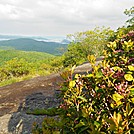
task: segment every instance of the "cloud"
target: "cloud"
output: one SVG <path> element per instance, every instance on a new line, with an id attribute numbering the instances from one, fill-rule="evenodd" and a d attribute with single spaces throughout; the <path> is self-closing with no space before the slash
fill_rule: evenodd
<path id="1" fill-rule="evenodd" d="M 132 0 L 78 0 L 1 0 L 0 5 L 0 24 L 1 32 L 5 32 L 3 28 L 4 23 L 8 26 L 9 30 L 10 33 L 23 34 L 32 34 L 51 35 L 55 34 L 62 35 L 62 34 L 66 35 L 66 34 L 84 30 L 87 30 L 96 26 L 109 26 L 113 28 L 116 28 L 123 24 L 127 18 L 123 13 L 125 9 L 127 9 L 131 8 L 134 3 L 134 1 Z"/>

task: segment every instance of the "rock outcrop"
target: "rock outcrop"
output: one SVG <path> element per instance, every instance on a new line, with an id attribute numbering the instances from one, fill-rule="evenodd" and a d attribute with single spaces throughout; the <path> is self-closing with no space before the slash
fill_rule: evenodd
<path id="1" fill-rule="evenodd" d="M 28 115 L 26 111 L 30 110 L 54 107 L 54 106 L 58 106 L 60 102 L 60 100 L 56 97 L 59 91 L 60 85 L 60 84 L 63 80 L 60 76 L 60 74 L 53 74 L 49 76 L 44 76 L 33 78 L 33 79 L 20 82 L 12 84 L 4 87 L 0 87 L 0 134 L 30 134 L 32 129 L 32 126 L 34 122 L 38 122 L 39 126 L 41 123 L 46 116 L 42 115 L 38 116 L 34 115 Z M 82 65 L 77 67 L 76 68 L 75 73 L 85 73 L 91 71 L 91 67 L 89 63 L 86 63 Z M 98 64 L 102 58 L 95 63 Z"/>

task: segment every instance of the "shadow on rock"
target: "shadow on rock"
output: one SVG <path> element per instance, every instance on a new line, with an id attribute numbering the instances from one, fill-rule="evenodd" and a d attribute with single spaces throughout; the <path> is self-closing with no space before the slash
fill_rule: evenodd
<path id="1" fill-rule="evenodd" d="M 53 96 L 45 96 L 43 93 L 39 92 L 30 95 L 26 97 L 24 102 L 21 103 L 17 111 L 13 113 L 8 124 L 8 129 L 9 133 L 16 134 L 31 134 L 32 132 L 32 127 L 34 122 L 35 122 L 40 126 L 41 126 L 43 119 L 47 116 L 45 115 L 41 115 L 37 116 L 35 115 L 31 115 L 27 114 L 27 111 L 31 111 L 35 109 L 39 109 L 55 107 L 59 105 L 60 101 L 61 100 L 57 99 L 56 94 Z"/>

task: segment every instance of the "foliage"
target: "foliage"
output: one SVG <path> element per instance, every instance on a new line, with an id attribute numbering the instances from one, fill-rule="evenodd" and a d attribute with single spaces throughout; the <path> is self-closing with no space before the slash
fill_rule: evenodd
<path id="1" fill-rule="evenodd" d="M 61 75 L 65 81 L 62 85 L 61 91 L 62 91 L 61 95 L 63 100 L 59 108 L 59 114 L 60 120 L 55 123 L 55 127 L 58 128 L 59 133 L 66 134 L 125 134 L 129 134 L 134 133 L 134 74 L 134 31 L 124 36 L 120 39 L 114 41 L 107 44 L 107 48 L 104 53 L 104 60 L 99 65 L 95 66 L 95 58 L 93 55 L 87 56 L 93 68 L 91 73 L 83 75 L 77 74 L 73 77 L 74 66 L 71 71 L 62 73 Z M 41 130 L 51 130 L 49 126 L 42 126 Z M 53 120 L 54 123 L 56 120 Z M 46 121 L 43 122 L 46 123 Z"/>
<path id="2" fill-rule="evenodd" d="M 134 6 L 132 7 L 128 10 L 127 8 L 124 12 L 128 17 L 130 17 L 129 21 L 128 19 L 127 22 L 130 26 L 134 25 Z"/>
<path id="3" fill-rule="evenodd" d="M 63 125 L 66 134 L 66 129 L 70 133 L 95 133 L 93 134 L 100 133 L 128 133 L 132 132 L 134 118 L 133 111 L 134 96 L 133 92 L 134 88 L 134 66 L 133 62 L 134 52 L 134 43 L 133 45 L 134 34 L 129 33 L 121 39 L 123 40 L 118 40 L 110 43 L 107 45 L 107 49 L 105 52 L 105 57 L 101 65 L 95 66 L 95 59 L 93 56 L 89 56 L 90 61 L 93 69 L 92 73 L 84 76 L 78 75 L 75 76 L 75 79 L 69 80 L 67 89 L 64 93 L 63 99 L 64 99 L 62 106 L 63 112 L 62 119 L 65 125 Z"/>
<path id="4" fill-rule="evenodd" d="M 35 109 L 31 111 L 27 111 L 27 114 L 38 115 L 43 115 L 54 116 L 59 114 L 59 112 L 58 108 L 49 108 L 47 109 Z"/>
<path id="5" fill-rule="evenodd" d="M 58 127 L 61 125 L 57 123 L 58 119 L 55 119 L 50 117 L 46 117 L 44 120 L 44 122 L 42 124 L 42 128 L 40 128 L 38 124 L 34 123 L 33 126 L 33 128 L 32 133 L 37 134 L 60 134 L 60 132 L 58 128 Z"/>
<path id="6" fill-rule="evenodd" d="M 12 59 L 17 57 L 18 59 L 22 59 L 20 58 L 24 59 L 29 62 L 34 62 L 34 63 L 36 62 L 49 63 L 50 59 L 56 57 L 52 55 L 47 53 L 37 52 L 24 51 L 14 50 L 8 49 L 10 50 L 0 50 L 0 65 L 6 64 L 4 63 L 7 61 L 12 60 Z"/>
<path id="7" fill-rule="evenodd" d="M 20 81 L 27 79 L 29 79 L 39 75 L 42 76 L 47 75 L 51 73 L 57 72 L 63 69 L 62 60 L 63 62 L 63 57 L 59 56 L 54 56 L 50 54 L 39 52 L 32 52 L 15 50 L 8 49 L 10 50 L 0 50 L 0 86 L 3 86 Z"/>
<path id="8" fill-rule="evenodd" d="M 64 67 L 66 67 L 70 65 L 72 65 L 72 66 L 76 64 L 77 65 L 87 60 L 87 56 L 90 54 L 92 54 L 98 57 L 98 56 L 102 55 L 102 52 L 105 47 L 106 43 L 107 44 L 109 36 L 113 34 L 113 31 L 108 28 L 102 28 L 96 27 L 95 29 L 83 32 L 76 33 L 73 35 L 69 35 L 68 37 L 70 38 L 71 42 L 68 47 L 68 51 L 64 54 L 64 59 L 63 63 Z"/>
<path id="9" fill-rule="evenodd" d="M 127 25 L 125 26 L 120 27 L 113 33 L 115 34 L 113 34 L 109 37 L 109 41 L 114 41 L 116 39 L 121 39 L 123 35 L 124 35 L 130 32 L 131 31 L 133 31 L 134 27 L 134 7 L 132 7 L 132 8 L 128 10 L 127 8 L 124 12 L 128 17 L 129 17 L 131 18 L 126 21 Z"/>
<path id="10" fill-rule="evenodd" d="M 30 64 L 25 60 L 23 59 L 19 59 L 15 58 L 11 60 L 6 62 L 1 68 L 0 66 L 0 81 L 1 81 L 12 78 L 13 77 L 19 77 L 30 74 L 30 72 L 31 74 L 33 70 L 34 72 L 34 70 Z"/>
<path id="11" fill-rule="evenodd" d="M 53 58 L 52 58 L 50 62 L 48 63 L 52 66 L 52 70 L 55 72 L 58 72 L 64 69 L 62 62 L 63 64 L 63 57 L 62 56 L 58 56 Z"/>

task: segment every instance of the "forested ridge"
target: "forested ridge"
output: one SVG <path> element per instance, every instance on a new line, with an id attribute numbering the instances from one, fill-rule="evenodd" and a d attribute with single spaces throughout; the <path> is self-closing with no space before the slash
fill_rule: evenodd
<path id="1" fill-rule="evenodd" d="M 58 43 L 56 42 L 52 42 L 38 41 L 33 39 L 27 38 L 16 38 L 18 39 L 14 39 L 8 40 L 0 41 L 0 48 L 11 49 L 21 50 L 26 51 L 31 51 L 44 52 L 49 53 L 55 55 L 60 55 L 64 52 L 59 51 L 61 47 L 62 48 L 66 49 L 67 45 L 67 44 Z"/>

